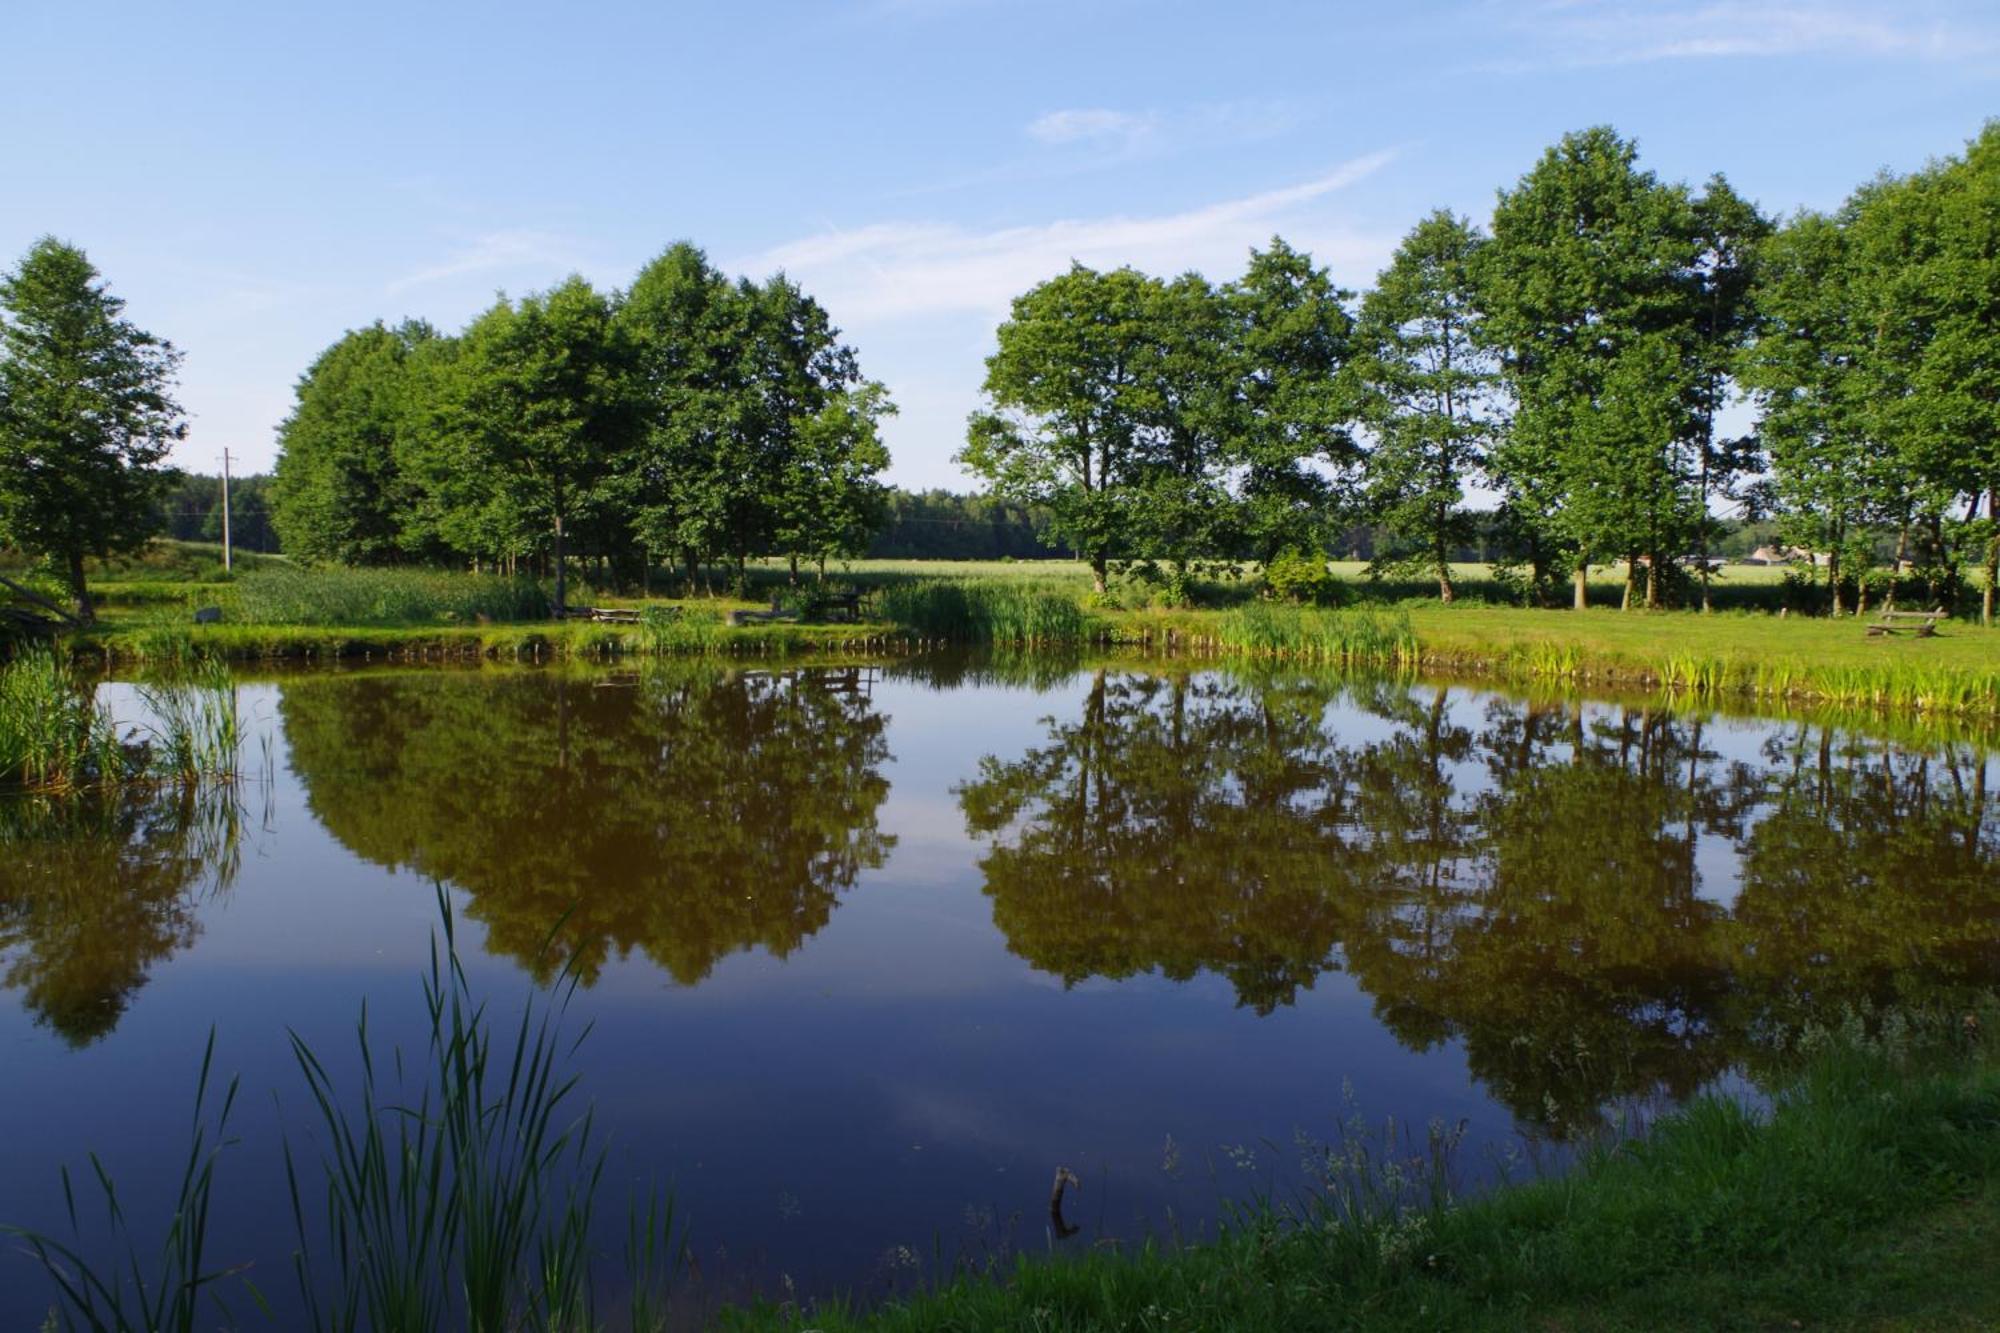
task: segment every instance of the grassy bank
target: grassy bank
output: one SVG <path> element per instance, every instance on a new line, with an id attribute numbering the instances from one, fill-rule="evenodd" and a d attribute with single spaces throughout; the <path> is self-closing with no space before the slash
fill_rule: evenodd
<path id="1" fill-rule="evenodd" d="M 1020 1328 L 1043 1330 L 1268 1329 L 1547 1329 L 1990 1328 L 2000 1316 L 2000 1268 L 1991 1259 L 2000 1235 L 2000 1064 L 1990 1012 L 1981 1019 L 1942 1015 L 1927 1034 L 1821 1034 L 1766 1113 L 1722 1097 L 1704 1098 L 1664 1118 L 1644 1140 L 1595 1151 L 1575 1171 L 1454 1202 L 1434 1187 L 1424 1164 L 1333 1153 L 1323 1183 L 1297 1204 L 1248 1210 L 1209 1245 L 1017 1262 L 1002 1273 L 969 1275 L 906 1302 L 864 1313 L 836 1308 L 751 1310 L 730 1323 L 740 1329 L 927 1331 Z"/>
<path id="2" fill-rule="evenodd" d="M 1305 661 L 1530 683 L 1659 689 L 1703 700 L 1781 702 L 2000 718 L 2000 632 L 1948 621 L 1935 638 L 1868 637 L 1861 620 L 1749 612 L 1574 612 L 1464 603 L 1368 602 L 1332 610 L 1239 599 L 1208 608 L 1118 607 L 1093 598 L 1085 580 L 1039 566 L 998 565 L 973 578 L 917 577 L 904 570 L 871 570 L 877 585 L 865 624 L 822 624 L 789 619 L 725 624 L 726 613 L 769 606 L 744 599 L 591 599 L 642 610 L 639 624 L 548 621 L 546 591 L 531 581 L 425 571 L 301 571 L 280 567 L 251 571 L 217 592 L 224 623 L 194 626 L 186 608 L 138 600 L 108 609 L 97 628 L 72 640 L 73 649 L 119 662 L 147 662 L 209 652 L 239 661 L 601 658 L 637 654 L 762 656 L 870 651 L 892 653 L 945 644 L 1017 646 L 1037 649 L 1114 648 L 1161 655 Z"/>

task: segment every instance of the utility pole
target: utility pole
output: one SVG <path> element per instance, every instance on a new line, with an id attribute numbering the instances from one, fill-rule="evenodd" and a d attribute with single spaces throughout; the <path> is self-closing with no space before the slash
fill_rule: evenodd
<path id="1" fill-rule="evenodd" d="M 230 479 L 229 466 L 230 458 L 229 451 L 225 446 L 222 456 L 222 540 L 225 571 L 233 570 L 232 552 L 230 500 L 229 485 Z"/>

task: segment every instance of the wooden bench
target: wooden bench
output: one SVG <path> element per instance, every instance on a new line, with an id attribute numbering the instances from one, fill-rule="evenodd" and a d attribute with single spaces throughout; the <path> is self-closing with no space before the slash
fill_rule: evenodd
<path id="1" fill-rule="evenodd" d="M 1878 613 L 1879 620 L 1866 626 L 1867 637 L 1884 637 L 1906 632 L 1920 638 L 1935 636 L 1938 623 L 1948 618 L 1948 612 L 1941 608 L 1928 611 L 1884 611 Z"/>
<path id="2" fill-rule="evenodd" d="M 572 606 L 565 609 L 563 619 L 582 619 L 605 623 L 635 624 L 641 621 L 641 611 L 636 608 L 621 608 Z"/>

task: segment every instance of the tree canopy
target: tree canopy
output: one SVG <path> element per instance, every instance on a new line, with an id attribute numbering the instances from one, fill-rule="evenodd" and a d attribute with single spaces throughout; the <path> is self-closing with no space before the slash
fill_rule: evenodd
<path id="1" fill-rule="evenodd" d="M 157 528 L 157 500 L 171 478 L 164 464 L 170 448 L 187 432 L 183 414 L 172 396 L 179 354 L 172 345 L 122 318 L 124 302 L 111 294 L 82 250 L 48 236 L 35 243 L 14 270 L 0 277 L 0 539 L 48 559 L 66 574 L 79 615 L 88 621 L 94 610 L 84 574 L 84 558 L 135 549 Z"/>

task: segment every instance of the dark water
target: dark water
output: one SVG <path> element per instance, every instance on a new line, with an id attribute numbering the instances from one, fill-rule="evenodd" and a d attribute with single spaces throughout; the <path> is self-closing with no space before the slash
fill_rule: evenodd
<path id="1" fill-rule="evenodd" d="M 1058 1164 L 1081 1176 L 1067 1247 L 1211 1225 L 1220 1200 L 1287 1182 L 1301 1139 L 1327 1139 L 1349 1118 L 1466 1121 L 1469 1176 L 1502 1151 L 1571 1140 L 1630 1110 L 1756 1079 L 1791 1026 L 1865 1002 L 1938 1001 L 2000 979 L 2000 766 L 1981 743 L 1930 736 L 1880 737 L 1816 721 L 1727 719 L 1636 704 L 1524 699 L 1427 685 L 1049 668 L 1014 672 L 943 660 L 881 668 L 720 671 L 673 665 L 619 676 L 500 670 L 310 674 L 243 686 L 248 766 L 270 772 L 230 796 L 0 805 L 0 1222 L 60 1223 L 59 1163 L 102 1153 L 135 1215 L 159 1203 L 179 1168 L 199 1052 L 213 1026 L 219 1068 L 242 1074 L 241 1141 L 225 1156 L 213 1250 L 283 1300 L 291 1235 L 278 1144 L 310 1123 L 287 1029 L 351 1071 L 354 1020 L 365 999 L 379 1039 L 422 1045 L 419 976 L 438 917 L 431 880 L 450 887 L 474 985 L 504 1008 L 550 971 L 551 932 L 582 970 L 572 1025 L 594 1024 L 577 1060 L 613 1148 L 607 1198 L 670 1182 L 714 1288 L 895 1289 L 946 1257 L 1048 1247 L 1047 1196 Z M 0 1328 L 31 1327 L 48 1302 L 28 1261 L 0 1252 Z"/>

